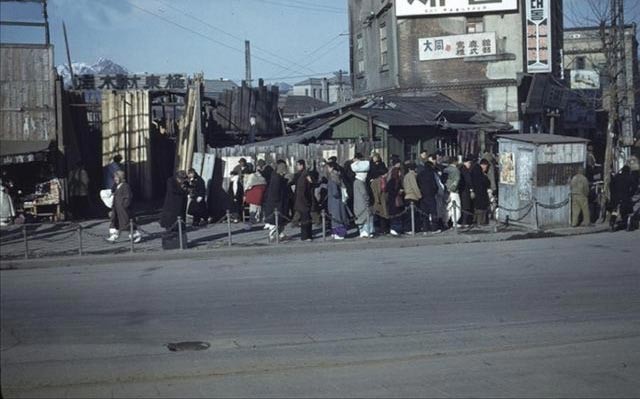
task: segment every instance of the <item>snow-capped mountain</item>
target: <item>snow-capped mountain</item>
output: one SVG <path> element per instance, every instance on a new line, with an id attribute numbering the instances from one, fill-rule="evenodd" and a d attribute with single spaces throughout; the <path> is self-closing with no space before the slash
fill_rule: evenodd
<path id="1" fill-rule="evenodd" d="M 83 62 L 73 62 L 72 67 L 73 71 L 76 76 L 86 74 L 92 74 L 96 75 L 103 74 L 127 74 L 129 70 L 107 58 L 100 57 L 94 64 L 90 65 Z M 63 77 L 65 84 L 70 83 L 70 72 L 67 64 L 61 64 L 56 67 L 58 74 Z"/>

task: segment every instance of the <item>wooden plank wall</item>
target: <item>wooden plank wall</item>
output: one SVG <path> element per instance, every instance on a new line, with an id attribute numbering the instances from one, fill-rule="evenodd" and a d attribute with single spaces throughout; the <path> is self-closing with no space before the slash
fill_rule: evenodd
<path id="1" fill-rule="evenodd" d="M 333 155 L 337 156 L 339 164 L 343 164 L 348 160 L 352 159 L 357 151 L 368 157 L 372 149 L 380 149 L 368 142 L 362 143 L 323 143 L 301 144 L 291 144 L 280 146 L 253 146 L 251 147 L 239 146 L 209 149 L 210 153 L 214 153 L 217 158 L 237 157 L 241 156 L 251 158 L 254 162 L 259 159 L 263 159 L 269 164 L 274 164 L 277 160 L 282 159 L 287 161 L 289 167 L 293 171 L 293 167 L 292 160 L 304 159 L 310 169 L 319 166 L 319 162 Z"/>
<path id="2" fill-rule="evenodd" d="M 125 163 L 129 163 L 130 176 L 126 177 L 136 195 L 146 199 L 152 198 L 152 171 L 150 133 L 150 111 L 149 92 L 145 90 L 116 91 L 106 91 L 102 92 L 102 136 L 103 140 L 102 153 L 102 166 L 108 165 L 116 154 L 122 155 Z M 126 113 L 126 132 L 125 129 L 125 111 Z"/>
<path id="3" fill-rule="evenodd" d="M 56 140 L 55 85 L 55 73 L 53 65 L 53 47 L 44 45 L 0 45 L 0 140 Z"/>
<path id="4" fill-rule="evenodd" d="M 264 86 L 264 82 L 260 79 L 258 87 L 250 87 L 245 84 L 232 90 L 225 90 L 221 97 L 222 105 L 217 108 L 214 118 L 219 125 L 225 130 L 245 132 L 249 130 L 249 121 L 251 115 L 256 115 L 256 120 L 257 134 L 263 136 L 277 136 L 282 135 L 282 127 L 278 110 L 279 89 L 276 85 L 269 88 Z"/>

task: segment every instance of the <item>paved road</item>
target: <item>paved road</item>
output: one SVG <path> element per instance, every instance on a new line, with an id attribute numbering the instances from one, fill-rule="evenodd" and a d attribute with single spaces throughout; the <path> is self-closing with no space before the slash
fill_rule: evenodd
<path id="1" fill-rule="evenodd" d="M 1 375 L 3 397 L 209 397 L 213 396 L 434 397 L 488 396 L 495 397 L 631 397 L 640 395 L 640 234 L 621 232 L 561 238 L 313 254 L 287 254 L 285 246 L 280 256 L 134 263 L 1 272 Z M 193 340 L 210 342 L 208 351 L 169 352 L 164 344 Z"/>

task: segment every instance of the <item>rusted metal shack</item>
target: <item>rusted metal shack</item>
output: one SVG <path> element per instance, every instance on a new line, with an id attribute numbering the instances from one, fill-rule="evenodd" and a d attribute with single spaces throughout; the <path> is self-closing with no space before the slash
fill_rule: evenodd
<path id="1" fill-rule="evenodd" d="M 499 188 L 499 206 L 498 219 L 502 222 L 508 222 L 536 229 L 540 228 L 569 226 L 571 214 L 569 182 L 579 168 L 586 166 L 586 147 L 588 140 L 582 138 L 547 134 L 506 134 L 498 136 L 500 169 Z"/>

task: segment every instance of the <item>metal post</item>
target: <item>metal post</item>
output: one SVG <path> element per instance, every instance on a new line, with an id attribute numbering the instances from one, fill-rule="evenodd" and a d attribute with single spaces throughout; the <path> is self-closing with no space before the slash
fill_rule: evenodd
<path id="1" fill-rule="evenodd" d="M 82 227 L 79 223 L 78 227 L 78 231 L 79 249 L 79 256 L 82 256 L 83 254 L 83 244 L 82 231 Z"/>
<path id="2" fill-rule="evenodd" d="M 368 228 L 372 231 L 366 233 L 370 236 L 372 236 L 375 231 L 375 228 L 372 223 L 371 218 L 371 213 L 368 209 L 367 220 L 367 224 Z"/>
<path id="3" fill-rule="evenodd" d="M 410 202 L 410 206 L 411 224 L 411 232 L 414 237 L 415 235 L 415 206 L 414 202 Z"/>
<path id="4" fill-rule="evenodd" d="M 276 244 L 279 244 L 279 211 L 277 208 L 274 212 L 275 220 L 276 239 Z"/>
<path id="5" fill-rule="evenodd" d="M 228 245 L 229 247 L 232 246 L 232 242 L 231 223 L 231 215 L 230 210 L 226 210 L 227 221 Z M 244 210 L 243 213 L 244 215 Z"/>
<path id="6" fill-rule="evenodd" d="M 29 255 L 28 241 L 27 234 L 27 226 L 25 225 L 23 225 L 23 234 L 25 253 L 25 259 L 28 259 Z"/>
<path id="7" fill-rule="evenodd" d="M 178 216 L 177 220 L 178 226 L 179 242 L 179 246 L 182 251 L 184 248 L 183 236 L 182 225 L 182 217 L 180 216 Z"/>
<path id="8" fill-rule="evenodd" d="M 535 230 L 537 231 L 539 230 L 538 211 L 538 203 L 536 198 L 534 196 L 533 200 L 534 214 L 534 222 Z"/>
<path id="9" fill-rule="evenodd" d="M 131 219 L 129 220 L 130 230 L 129 236 L 130 242 L 130 252 L 133 253 L 134 251 L 134 234 L 133 219 Z"/>
<path id="10" fill-rule="evenodd" d="M 323 241 L 326 241 L 326 213 L 324 209 L 323 209 L 321 213 L 322 221 L 322 235 Z"/>

